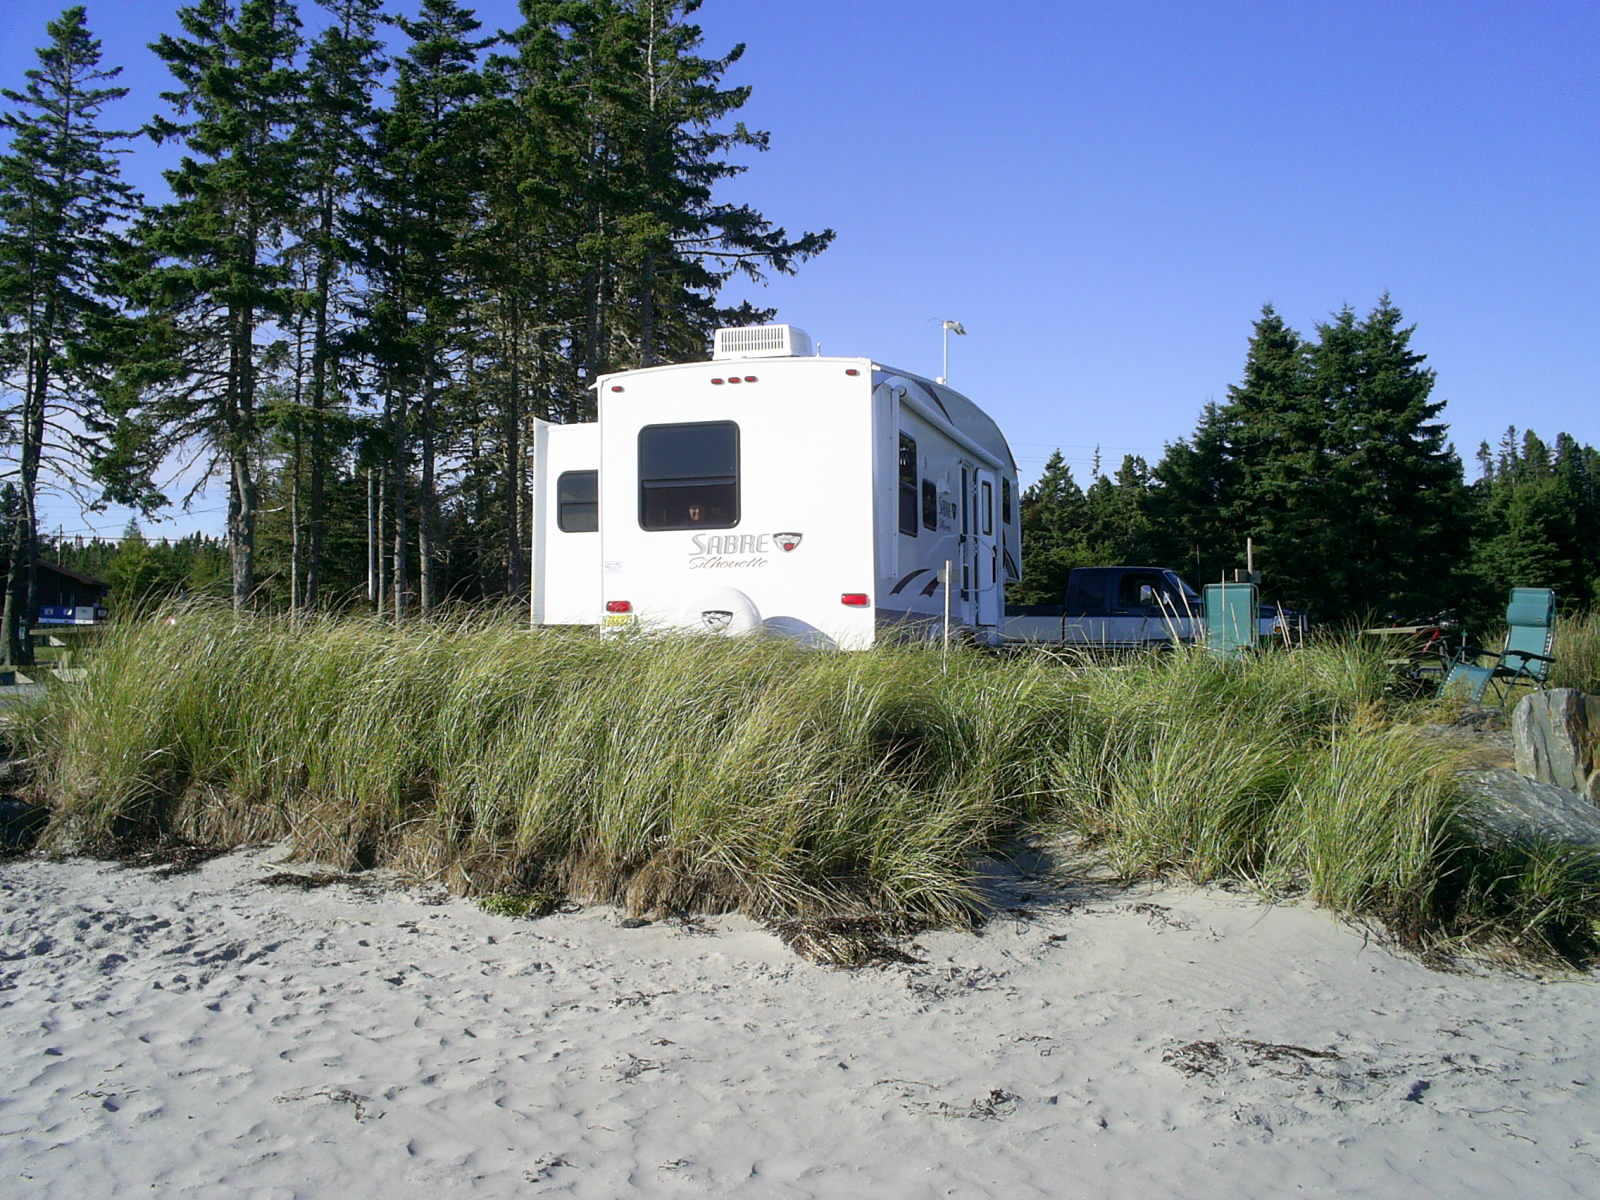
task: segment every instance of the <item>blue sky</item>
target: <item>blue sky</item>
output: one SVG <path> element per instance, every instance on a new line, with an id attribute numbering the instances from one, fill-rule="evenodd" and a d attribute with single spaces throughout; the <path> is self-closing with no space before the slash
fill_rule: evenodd
<path id="1" fill-rule="evenodd" d="M 1510 425 L 1600 443 L 1600 2 L 1346 1 L 1332 5 L 1216 0 L 1211 4 L 1013 0 L 983 7 L 947 0 L 708 0 L 697 15 L 709 55 L 748 45 L 725 81 L 754 88 L 742 118 L 772 134 L 772 147 L 724 191 L 792 230 L 834 227 L 836 245 L 793 277 L 731 288 L 726 298 L 775 306 L 832 353 L 859 354 L 931 376 L 941 371 L 941 317 L 963 321 L 969 336 L 950 339 L 950 381 L 997 417 L 1029 481 L 1058 446 L 1084 484 L 1097 446 L 1109 473 L 1127 452 L 1154 460 L 1239 378 L 1252 322 L 1268 302 L 1303 334 L 1347 304 L 1363 315 L 1385 291 L 1417 327 L 1412 346 L 1428 355 L 1456 447 L 1466 460 Z M 169 78 L 145 44 L 177 23 L 167 2 L 89 0 L 88 21 L 133 92 L 119 117 L 129 127 L 149 118 Z M 10 36 L 0 50 L 0 83 L 16 87 L 59 6 L 7 0 Z M 123 515 L 90 519 L 62 507 L 51 527 L 118 532 Z M 129 175 L 154 198 L 162 193 L 156 154 L 140 149 Z M 475 8 L 488 29 L 517 24 L 515 0 L 485 0 Z M 200 513 L 149 531 L 221 530 L 215 500 Z"/>

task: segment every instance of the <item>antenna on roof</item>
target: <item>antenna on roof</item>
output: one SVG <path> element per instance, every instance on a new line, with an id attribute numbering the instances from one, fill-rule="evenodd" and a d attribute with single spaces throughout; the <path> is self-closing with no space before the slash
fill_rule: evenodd
<path id="1" fill-rule="evenodd" d="M 941 319 L 943 339 L 943 372 L 936 382 L 943 384 L 948 382 L 948 354 L 949 336 L 952 332 L 960 336 L 965 336 L 967 332 L 961 322 L 950 319 Z M 937 317 L 930 320 L 939 320 Z"/>

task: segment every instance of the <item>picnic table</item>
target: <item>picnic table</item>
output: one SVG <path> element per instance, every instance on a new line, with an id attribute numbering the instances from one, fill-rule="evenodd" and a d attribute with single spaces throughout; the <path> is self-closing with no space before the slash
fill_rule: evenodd
<path id="1" fill-rule="evenodd" d="M 1361 631 L 1362 635 L 1384 639 L 1386 649 L 1391 651 L 1385 662 L 1408 679 L 1419 683 L 1442 680 L 1457 657 L 1461 646 L 1452 644 L 1451 635 L 1459 629 L 1458 623 L 1439 620 L 1412 624 L 1373 627 Z"/>

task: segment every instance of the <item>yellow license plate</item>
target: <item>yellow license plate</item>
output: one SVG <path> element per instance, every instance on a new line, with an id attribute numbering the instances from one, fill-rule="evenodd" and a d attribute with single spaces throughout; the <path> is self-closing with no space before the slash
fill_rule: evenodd
<path id="1" fill-rule="evenodd" d="M 632 625 L 634 619 L 633 614 L 605 614 L 603 617 L 603 624 L 608 627 Z"/>

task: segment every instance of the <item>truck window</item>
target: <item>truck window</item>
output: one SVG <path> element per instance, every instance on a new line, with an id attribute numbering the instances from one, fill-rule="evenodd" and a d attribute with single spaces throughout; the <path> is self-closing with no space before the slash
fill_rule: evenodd
<path id="1" fill-rule="evenodd" d="M 917 445 L 913 438 L 903 434 L 899 437 L 899 453 L 898 466 L 899 532 L 914 537 L 918 535 L 918 518 L 919 502 Z"/>
<path id="2" fill-rule="evenodd" d="M 1162 581 L 1158 575 L 1144 573 L 1122 575 L 1118 591 L 1119 606 L 1124 609 L 1141 609 L 1155 606 L 1158 602 L 1157 593 Z"/>
<path id="3" fill-rule="evenodd" d="M 729 528 L 740 523 L 739 469 L 740 465 L 739 428 L 734 422 L 722 421 L 646 426 L 640 430 L 638 441 L 640 526 L 651 531 Z"/>
<path id="4" fill-rule="evenodd" d="M 572 533 L 597 531 L 598 524 L 597 470 L 566 472 L 557 477 L 556 488 L 557 527 L 560 531 Z"/>
<path id="5" fill-rule="evenodd" d="M 1068 615 L 1084 615 L 1101 613 L 1105 610 L 1104 579 L 1100 572 L 1074 569 L 1069 575 L 1065 603 Z"/>

